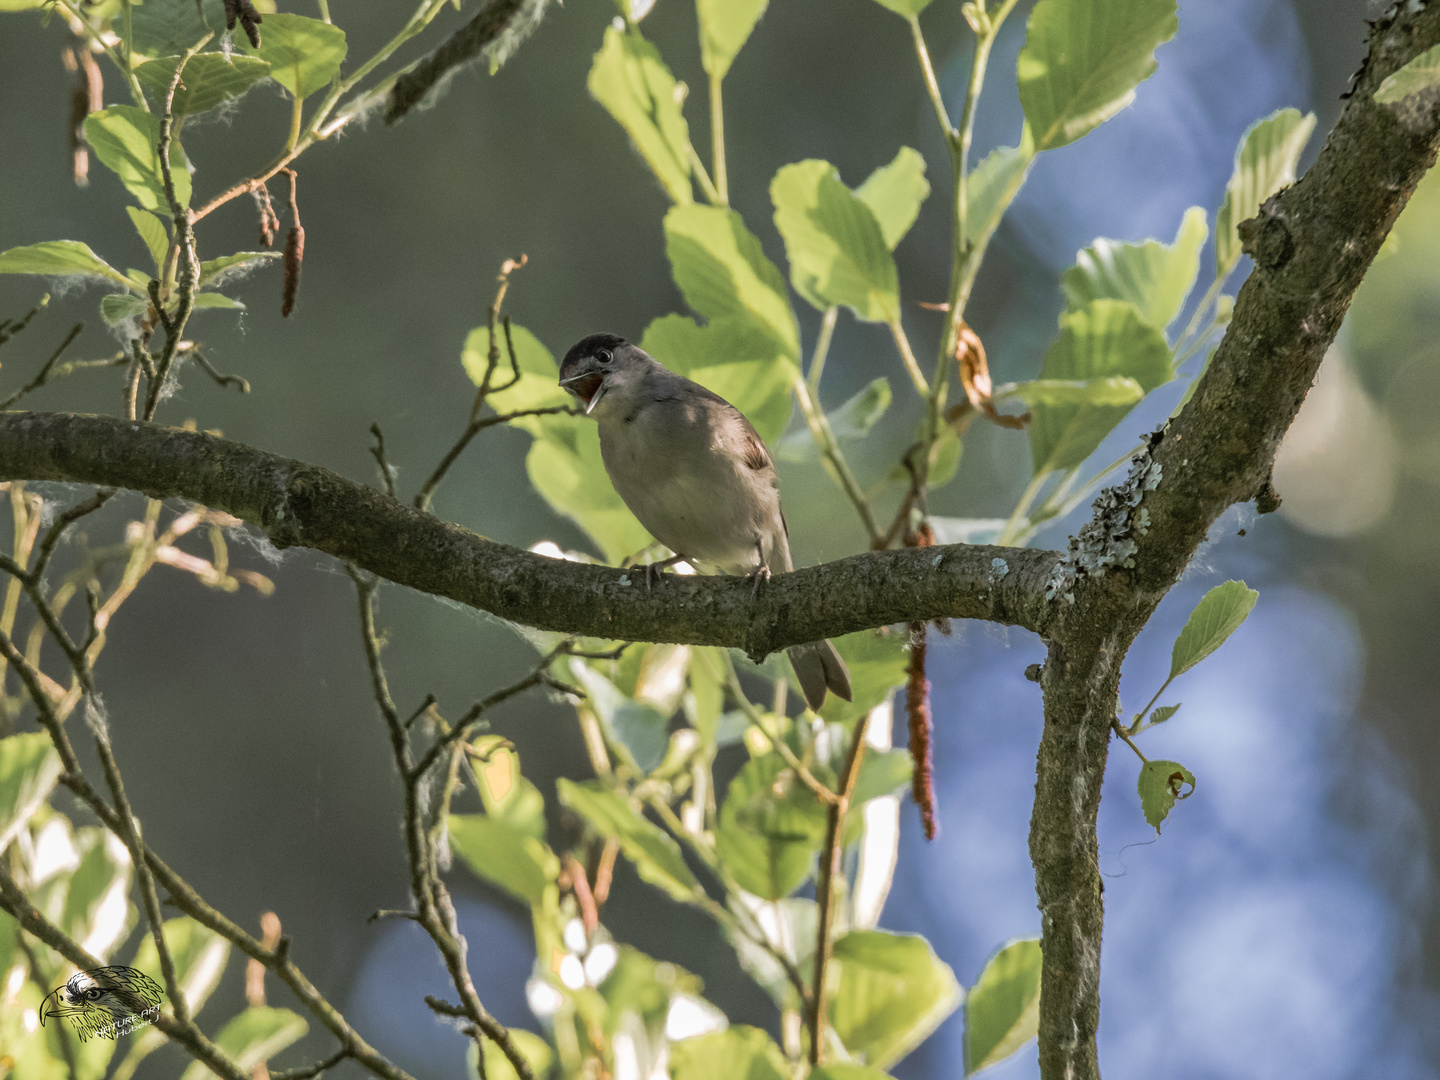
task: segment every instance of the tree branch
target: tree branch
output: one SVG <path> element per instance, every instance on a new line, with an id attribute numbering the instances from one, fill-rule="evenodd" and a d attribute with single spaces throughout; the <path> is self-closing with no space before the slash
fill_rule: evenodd
<path id="1" fill-rule="evenodd" d="M 1191 402 L 1134 458 L 1127 481 L 1100 494 L 1094 517 L 1072 541 L 1064 563 L 1050 584 L 1056 610 L 1049 628 L 1050 652 L 1041 676 L 1046 712 L 1030 838 L 1042 920 L 1043 967 L 1039 1030 L 1041 1075 L 1046 1080 L 1099 1077 L 1095 1044 L 1103 905 L 1095 826 L 1122 661 L 1135 636 L 1192 559 L 1212 525 L 1231 504 L 1255 498 L 1263 511 L 1277 504 L 1268 480 L 1276 447 L 1298 411 L 1358 287 L 1391 226 L 1440 149 L 1440 90 L 1430 89 L 1391 107 L 1375 104 L 1372 94 L 1382 79 L 1440 39 L 1440 2 L 1414 10 L 1394 10 L 1371 30 L 1366 68 L 1313 167 L 1298 183 L 1267 201 L 1256 218 L 1241 224 L 1241 236 L 1256 268 L 1240 291 L 1230 326 Z"/>
<path id="2" fill-rule="evenodd" d="M 127 488 L 158 498 L 178 497 L 230 513 L 265 530 L 278 547 L 313 547 L 401 585 L 458 601 L 508 620 L 554 631 L 601 638 L 732 646 L 758 657 L 794 644 L 914 619 L 975 618 L 1019 626 L 1044 634 L 1053 613 L 1043 593 L 1060 556 L 1052 552 L 965 545 L 869 553 L 775 577 L 753 598 L 751 585 L 738 578 L 670 577 L 650 594 L 638 573 L 551 559 L 488 540 L 327 470 L 198 432 L 120 419 L 72 414 L 0 412 L 0 478 L 63 481 Z"/>

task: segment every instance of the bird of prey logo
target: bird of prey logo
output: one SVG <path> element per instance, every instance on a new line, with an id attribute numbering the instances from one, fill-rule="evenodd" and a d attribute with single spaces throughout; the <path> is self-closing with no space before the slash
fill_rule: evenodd
<path id="1" fill-rule="evenodd" d="M 39 1011 L 41 1024 L 50 1016 L 67 1018 L 83 1043 L 94 1037 L 114 1039 L 157 1017 L 163 990 L 157 982 L 139 970 L 126 966 L 108 966 L 76 972 L 64 985 L 48 994 Z"/>

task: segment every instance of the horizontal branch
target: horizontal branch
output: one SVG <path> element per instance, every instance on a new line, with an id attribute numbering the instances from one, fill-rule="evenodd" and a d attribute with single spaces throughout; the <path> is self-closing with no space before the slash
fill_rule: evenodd
<path id="1" fill-rule="evenodd" d="M 492 541 L 320 467 L 281 457 L 206 434 L 140 422 L 77 414 L 0 412 L 0 480 L 61 481 L 130 489 L 155 498 L 177 497 L 227 512 L 261 528 L 278 547 L 302 546 L 320 550 L 396 583 L 541 629 L 601 638 L 739 647 L 755 658 L 798 643 L 895 623 L 944 618 L 972 618 L 1019 626 L 1044 635 L 1052 607 L 1044 599 L 1045 586 L 1060 556 L 1052 552 L 962 544 L 869 553 L 773 577 L 755 597 L 746 579 L 670 576 L 648 593 L 641 573 L 552 559 Z"/>

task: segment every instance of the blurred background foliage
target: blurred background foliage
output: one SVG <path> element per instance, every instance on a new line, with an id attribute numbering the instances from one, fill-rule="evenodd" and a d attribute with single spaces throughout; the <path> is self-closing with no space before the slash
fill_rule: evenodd
<path id="1" fill-rule="evenodd" d="M 1277 466 L 1280 515 L 1231 512 L 1133 652 L 1121 698 L 1132 711 L 1164 677 L 1175 632 L 1208 585 L 1242 575 L 1262 598 L 1234 644 L 1176 690 L 1187 707 L 1154 738 L 1202 779 L 1159 845 L 1133 809 L 1133 775 L 1117 759 L 1100 826 L 1109 915 L 1101 1054 L 1118 1074 L 1185 1063 L 1191 1076 L 1420 1077 L 1440 1074 L 1440 929 L 1432 899 L 1440 744 L 1433 731 L 1440 635 L 1440 338 L 1440 182 L 1432 174 L 1400 220 L 1390 254 L 1374 267 Z M 503 259 L 527 253 L 507 306 L 554 353 L 599 329 L 637 339 L 656 316 L 686 309 L 664 256 L 665 194 L 585 87 L 613 5 L 573 0 L 497 75 L 463 74 L 432 110 L 313 149 L 300 163 L 307 257 L 299 309 L 281 321 L 279 274 L 262 268 L 233 289 L 250 310 L 193 326 L 214 363 L 251 381 L 245 398 L 190 372 L 168 416 L 194 415 L 234 439 L 373 480 L 368 424 L 384 426 L 390 458 L 413 489 L 461 428 L 472 387 L 458 360 Z M 351 584 L 319 555 L 289 552 L 276 566 L 237 550 L 235 560 L 274 579 L 275 594 L 213 595 L 187 575 L 156 572 L 117 618 L 101 671 L 121 761 L 150 843 L 241 922 L 277 910 L 304 966 L 388 1053 L 423 1077 L 455 1074 L 465 1040 L 435 1025 L 419 996 L 444 991 L 444 975 L 417 927 L 364 921 L 406 901 L 395 779 L 356 643 Z M 1041 159 L 996 240 L 969 310 L 998 383 L 1034 377 L 1063 303 L 1058 275 L 1094 237 L 1171 239 L 1188 205 L 1218 206 L 1237 138 L 1253 119 L 1285 106 L 1316 112 L 1325 133 L 1363 49 L 1365 0 L 1181 0 L 1180 31 L 1130 109 L 1089 139 Z M 1038 930 L 1025 840 L 1041 705 L 1020 671 L 1042 655 L 1033 639 L 965 627 L 931 655 L 943 835 L 927 849 L 907 806 L 897 884 L 882 925 L 924 933 L 968 985 L 997 941 Z M 925 153 L 933 182 L 947 171 L 904 24 L 868 0 L 775 0 L 725 83 L 731 199 L 780 266 L 784 247 L 772 224 L 768 180 L 785 163 L 824 157 L 853 186 L 908 144 Z M 0 23 L 0 249 L 72 235 L 128 266 L 145 259 L 110 174 L 94 168 L 88 190 L 71 184 L 64 29 L 22 16 Z M 391 677 L 400 700 L 471 701 L 530 667 L 530 647 L 488 618 L 390 588 L 381 593 Z M 778 1019 L 709 922 L 621 871 L 605 921 L 617 938 L 696 973 L 731 1020 L 775 1029 Z M 584 538 L 529 490 L 522 431 L 487 430 L 438 493 L 436 512 L 503 542 L 584 547 Z M 522 910 L 500 893 L 455 877 L 479 989 L 501 1021 L 534 1027 L 522 990 L 533 954 Z M 957 480 L 931 501 L 937 515 L 1005 517 L 1030 474 L 1025 436 L 979 424 L 970 434 Z M 244 176 L 268 159 L 289 111 L 280 94 L 261 88 L 239 112 L 188 128 L 187 148 L 202 177 Z M 863 549 L 866 540 L 815 462 L 781 462 L 796 561 L 817 562 Z M 942 320 L 908 301 L 941 300 L 950 260 L 943 200 L 932 197 L 896 253 L 916 352 L 933 354 Z M 588 768 L 569 710 L 524 698 L 496 717 L 542 791 Z M 36 368 L 74 320 L 88 322 L 73 356 L 113 352 L 91 296 L 61 295 L 4 357 L 4 387 Z M 844 402 L 881 374 L 901 379 L 888 330 L 840 316 L 825 404 Z M 1020 114 L 1012 79 L 1028 3 L 996 45 L 974 156 L 1016 141 Z M 643 26 L 678 77 L 700 89 L 704 80 L 691 5 L 661 0 Z M 924 18 L 945 96 L 958 111 L 970 52 L 958 6 L 941 1 Z M 901 396 L 852 460 L 863 485 L 880 480 L 913 434 L 919 406 Z M 36 394 L 29 407 L 113 412 L 115 381 L 81 376 Z M 409 5 L 369 5 L 353 14 L 334 2 L 356 56 L 387 39 Z M 253 249 L 254 208 L 240 199 L 200 226 L 209 251 Z M 951 1075 L 960 1050 L 958 1017 L 894 1071 L 902 1078 Z M 1179 385 L 1147 398 L 1095 460 L 1110 460 L 1175 406 Z M 0 278 L 0 317 L 23 313 L 41 292 L 33 279 Z M 134 500 L 85 522 L 95 536 L 139 513 Z M 232 977 L 211 1006 L 229 1016 L 244 1000 Z M 802 342 L 814 342 L 820 316 L 797 304 Z M 1058 547 L 1085 509 L 1035 539 Z M 1033 1075 L 1032 1049 L 993 1074 Z M 697 96 L 688 114 L 699 145 L 706 122 Z M 181 1055 L 167 1047 L 151 1059 L 178 1073 Z"/>

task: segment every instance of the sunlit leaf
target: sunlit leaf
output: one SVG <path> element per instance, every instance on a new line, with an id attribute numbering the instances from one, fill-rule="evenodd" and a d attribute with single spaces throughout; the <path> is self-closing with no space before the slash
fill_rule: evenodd
<path id="1" fill-rule="evenodd" d="M 1178 799 L 1187 798 L 1194 790 L 1195 776 L 1176 761 L 1152 760 L 1143 763 L 1139 775 L 1137 787 L 1146 821 L 1159 832 L 1161 825 Z"/>
<path id="2" fill-rule="evenodd" d="M 37 732 L 13 735 L 0 739 L 0 851 L 4 850 L 48 796 L 62 772 L 61 762 L 47 734 Z"/>
<path id="3" fill-rule="evenodd" d="M 634 810 L 623 797 L 590 784 L 581 784 L 562 778 L 556 782 L 560 801 L 581 816 L 600 834 L 617 840 L 624 855 L 635 864 L 637 872 L 642 879 L 662 889 L 677 899 L 687 900 L 693 898 L 700 886 L 685 862 L 678 846 L 673 839 Z"/>
<path id="4" fill-rule="evenodd" d="M 879 377 L 827 416 L 833 433 L 838 441 L 844 442 L 862 438 L 884 414 L 891 402 L 892 395 L 887 379 Z M 801 427 L 776 442 L 776 457 L 784 461 L 799 462 L 815 460 L 819 457 L 818 447 L 808 427 Z"/>
<path id="5" fill-rule="evenodd" d="M 889 1074 L 878 1068 L 851 1063 L 832 1063 L 814 1068 L 809 1072 L 807 1080 L 894 1080 Z"/>
<path id="6" fill-rule="evenodd" d="M 1123 376 L 1134 380 L 1147 393 L 1171 379 L 1171 353 L 1162 333 L 1145 323 L 1131 303 L 1105 299 L 1060 316 L 1061 337 L 1049 348 L 1042 363 L 1040 379 L 1089 381 L 1110 376 Z M 1080 465 L 1134 405 L 1083 404 L 1073 405 L 1036 404 L 1028 430 L 1036 474 Z"/>
<path id="7" fill-rule="evenodd" d="M 748 321 L 777 341 L 785 356 L 795 361 L 799 355 L 799 330 L 782 275 L 764 254 L 759 240 L 746 227 L 739 214 L 729 209 L 691 204 L 672 208 L 665 217 L 666 250 L 674 279 L 691 308 L 708 321 Z"/>
<path id="8" fill-rule="evenodd" d="M 773 445 L 790 417 L 793 401 L 789 391 L 797 371 L 795 364 L 775 337 L 749 318 L 716 319 L 702 326 L 689 317 L 674 314 L 655 319 L 646 329 L 639 346 L 671 370 L 697 382 L 726 399 L 747 417 L 765 442 Z"/>
<path id="9" fill-rule="evenodd" d="M 707 74 L 720 79 L 725 77 L 735 57 L 750 35 L 766 8 L 768 0 L 696 0 L 696 9 L 699 23 L 702 63 Z"/>
<path id="10" fill-rule="evenodd" d="M 1026 137 L 1018 147 L 1003 146 L 992 150 L 967 176 L 966 204 L 967 208 L 966 236 L 973 243 L 977 243 L 997 228 L 1003 214 L 1025 181 L 1035 157 L 1027 129 Z"/>
<path id="11" fill-rule="evenodd" d="M 529 1067 L 533 1076 L 544 1077 L 548 1075 L 553 1064 L 554 1054 L 546 1040 L 527 1030 L 511 1026 L 508 1030 L 511 1041 Z M 493 1040 L 484 1039 L 485 1080 L 520 1080 L 514 1066 L 504 1052 Z M 468 1074 L 474 1080 L 479 1080 L 478 1057 L 479 1051 L 475 1040 L 468 1041 L 466 1058 Z"/>
<path id="12" fill-rule="evenodd" d="M 917 151 L 903 146 L 889 165 L 876 169 L 854 193 L 871 211 L 879 225 L 887 247 L 893 250 L 910 229 L 930 191 L 930 186 L 925 177 L 925 160 Z"/>
<path id="13" fill-rule="evenodd" d="M 1158 707 L 1152 711 L 1149 717 L 1147 726 L 1153 726 L 1164 722 L 1171 718 L 1179 709 L 1182 703 L 1176 703 L 1178 704 Z"/>
<path id="14" fill-rule="evenodd" d="M 196 311 L 209 309 L 232 310 L 244 310 L 245 306 L 242 302 L 215 292 L 195 293 L 192 300 L 192 310 Z"/>
<path id="15" fill-rule="evenodd" d="M 145 317 L 151 305 L 148 299 L 129 293 L 108 294 L 100 299 L 99 309 L 102 319 L 108 326 L 117 326 L 129 319 L 140 319 Z"/>
<path id="16" fill-rule="evenodd" d="M 747 1026 L 733 1026 L 725 1030 L 671 1043 L 669 1049 L 669 1074 L 672 1080 L 789 1080 L 791 1072 L 780 1049 L 763 1030 Z"/>
<path id="17" fill-rule="evenodd" d="M 740 887 L 767 900 L 782 900 L 810 874 L 826 830 L 826 814 L 815 795 L 795 776 L 776 752 L 749 761 L 729 783 L 720 811 L 716 837 L 716 850 L 723 864 Z"/>
<path id="18" fill-rule="evenodd" d="M 770 186 L 776 226 L 784 239 L 791 272 L 791 283 L 802 297 L 821 310 L 837 305 L 849 306 L 861 320 L 891 322 L 899 318 L 898 273 L 878 222 L 868 206 L 843 184 L 835 167 L 827 162 L 813 159 L 780 168 Z"/>
<path id="19" fill-rule="evenodd" d="M 1133 101 L 1136 87 L 1156 70 L 1155 50 L 1177 31 L 1176 0 L 1040 0 L 1030 15 L 1025 46 L 1020 52 L 1017 66 L 1020 98 L 1037 150 L 1052 149 L 1073 142 L 1118 113 Z"/>
<path id="20" fill-rule="evenodd" d="M 1166 245 L 1151 239 L 1138 244 L 1099 239 L 1078 254 L 1076 265 L 1063 273 L 1062 282 L 1069 310 L 1081 309 L 1091 301 L 1104 298 L 1131 301 L 1147 324 L 1162 332 L 1178 316 L 1198 274 L 1200 253 L 1208 234 L 1205 211 L 1197 206 L 1187 210 L 1173 244 Z"/>
<path id="21" fill-rule="evenodd" d="M 650 704 L 632 699 L 622 693 L 606 678 L 582 660 L 576 658 L 571 661 L 571 671 L 587 694 L 587 705 L 593 712 L 611 739 L 620 744 L 630 756 L 632 764 L 645 774 L 652 772 L 663 760 L 668 742 L 668 715 Z"/>
<path id="22" fill-rule="evenodd" d="M 1252 125 L 1244 134 L 1237 149 L 1233 173 L 1226 189 L 1226 198 L 1216 217 L 1215 240 L 1217 276 L 1224 279 L 1234 267 L 1242 254 L 1238 228 L 1240 222 L 1255 216 L 1266 198 L 1295 181 L 1298 162 L 1317 121 L 1314 114 L 1302 114 L 1295 108 L 1286 108 L 1278 111 Z"/>
<path id="23" fill-rule="evenodd" d="M 528 835 L 543 840 L 545 833 L 544 797 L 536 786 L 522 774 L 518 753 L 503 737 L 496 735 L 482 735 L 470 740 L 468 749 L 471 765 L 486 813 L 491 816 L 505 820 Z"/>
<path id="24" fill-rule="evenodd" d="M 1374 101 L 1383 104 L 1394 104 L 1414 94 L 1440 86 L 1440 44 L 1423 52 L 1383 80 L 1374 95 Z"/>
<path id="25" fill-rule="evenodd" d="M 270 76 L 270 66 L 263 59 L 238 54 L 203 53 L 192 56 L 187 62 L 173 100 L 173 113 L 178 116 L 199 114 L 242 96 L 255 85 Z M 163 111 L 163 104 L 181 56 L 175 55 L 149 61 L 136 67 L 135 74 L 150 94 L 157 110 Z M 271 31 L 268 17 L 264 25 L 267 33 Z"/>
<path id="26" fill-rule="evenodd" d="M 904 635 L 874 631 L 861 631 L 832 640 L 850 671 L 853 701 L 847 702 L 834 695 L 828 695 L 819 715 L 828 723 L 839 723 L 849 728 L 861 716 L 890 697 L 892 691 L 905 682 L 908 659 Z"/>
<path id="27" fill-rule="evenodd" d="M 450 843 L 455 853 L 479 876 L 528 904 L 538 904 L 559 873 L 559 860 L 545 843 L 510 821 L 487 814 L 452 814 L 449 818 Z"/>
<path id="28" fill-rule="evenodd" d="M 193 1016 L 202 1009 L 220 982 L 230 954 L 230 941 L 185 915 L 165 921 L 162 930 L 184 996 Z M 116 1074 L 130 1074 L 139 1061 L 166 1043 L 167 1039 L 158 1029 L 148 1027 L 136 1032 L 131 1046 Z M 148 933 L 141 941 L 131 964 L 163 986 L 164 979 L 153 939 Z"/>
<path id="29" fill-rule="evenodd" d="M 0 253 L 0 273 L 27 274 L 50 276 L 69 276 L 104 277 L 128 287 L 131 283 L 128 278 L 99 257 L 84 242 L 60 240 L 13 248 Z"/>
<path id="30" fill-rule="evenodd" d="M 1039 938 L 1011 941 L 988 960 L 976 984 L 966 993 L 964 1046 L 966 1075 L 973 1074 L 1008 1057 L 1037 1035 L 1042 960 Z"/>
<path id="31" fill-rule="evenodd" d="M 852 930 L 835 940 L 830 968 L 827 972 L 827 990 L 831 995 L 830 1022 L 851 1055 L 859 1061 L 883 1069 L 901 1058 L 927 1037 L 961 1002 L 961 989 L 950 967 L 940 960 L 923 937 L 871 930 Z"/>
<path id="32" fill-rule="evenodd" d="M 933 0 L 875 0 L 882 6 L 902 16 L 907 17 L 919 15 Z"/>
<path id="33" fill-rule="evenodd" d="M 1016 397 L 1029 405 L 1101 405 L 1124 406 L 1132 405 L 1143 399 L 1144 391 L 1138 382 L 1127 376 L 1108 376 L 1096 379 L 1084 380 L 1039 379 L 997 387 L 993 399 L 997 402 Z"/>
<path id="34" fill-rule="evenodd" d="M 60 921 L 62 928 L 88 952 L 107 960 L 112 950 L 125 938 L 134 922 L 135 912 L 128 898 L 131 875 L 131 859 L 127 848 L 115 835 L 102 828 L 81 828 L 76 833 L 76 846 L 81 862 L 73 871 L 66 891 L 64 912 Z"/>
<path id="35" fill-rule="evenodd" d="M 160 117 L 134 106 L 115 105 L 87 116 L 84 123 L 87 142 L 100 161 L 114 172 L 143 208 L 169 215 L 172 209 L 165 193 L 157 148 L 160 135 Z M 178 137 L 171 141 L 169 156 L 171 175 L 177 200 L 182 207 L 188 205 L 191 193 L 191 177 Z"/>
<path id="36" fill-rule="evenodd" d="M 1258 591 L 1250 588 L 1243 581 L 1231 580 L 1210 589 L 1192 612 L 1172 649 L 1171 679 L 1189 670 L 1216 650 L 1245 621 L 1258 598 Z"/>
<path id="37" fill-rule="evenodd" d="M 271 77 L 295 97 L 304 98 L 328 85 L 339 72 L 347 53 L 346 34 L 338 27 L 321 20 L 298 15 L 277 13 L 264 15 L 261 49 L 256 50 L 245 40 L 241 44 L 246 51 L 269 64 Z"/>
<path id="38" fill-rule="evenodd" d="M 636 31 L 625 32 L 613 27 L 606 30 L 601 49 L 595 54 L 586 88 L 621 126 L 671 199 L 678 204 L 691 204 L 693 197 L 691 185 L 692 153 L 688 128 L 681 107 L 685 92 L 683 85 L 676 82 L 657 50 Z"/>
<path id="39" fill-rule="evenodd" d="M 304 1036 L 308 1030 L 308 1023 L 301 1017 L 288 1009 L 259 1006 L 248 1008 L 226 1023 L 214 1040 L 217 1045 L 244 1073 L 249 1073 L 260 1063 L 269 1059 Z M 193 1061 L 182 1076 L 182 1080 L 207 1080 L 214 1075 L 201 1061 Z"/>

